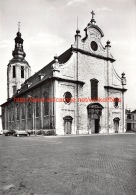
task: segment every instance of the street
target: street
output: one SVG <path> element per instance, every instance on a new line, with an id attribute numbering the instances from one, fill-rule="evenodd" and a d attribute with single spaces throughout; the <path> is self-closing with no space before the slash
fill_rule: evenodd
<path id="1" fill-rule="evenodd" d="M 5 195 L 102 195 L 136 195 L 136 134 L 116 134 L 114 135 L 101 135 L 67 136 L 43 136 L 18 137 L 0 135 L 0 194 Z"/>

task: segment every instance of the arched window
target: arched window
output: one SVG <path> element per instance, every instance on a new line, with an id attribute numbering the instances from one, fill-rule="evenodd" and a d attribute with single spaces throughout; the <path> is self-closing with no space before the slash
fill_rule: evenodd
<path id="1" fill-rule="evenodd" d="M 115 99 L 114 97 L 114 107 L 117 108 L 118 108 L 119 100 L 120 99 L 116 97 Z"/>
<path id="2" fill-rule="evenodd" d="M 98 82 L 100 82 L 96 79 L 92 79 L 90 80 L 91 84 L 91 99 L 96 99 L 97 101 L 98 97 Z"/>
<path id="3" fill-rule="evenodd" d="M 17 77 L 16 76 L 16 68 L 17 67 L 13 66 L 13 78 Z"/>
<path id="4" fill-rule="evenodd" d="M 39 117 L 39 107 L 38 96 L 36 96 L 35 99 L 36 99 L 35 106 L 36 111 L 34 112 L 36 113 L 36 117 Z"/>
<path id="5" fill-rule="evenodd" d="M 18 103 L 16 107 L 17 113 L 17 120 L 19 120 L 19 107 Z"/>
<path id="6" fill-rule="evenodd" d="M 43 111 L 44 115 L 49 115 L 49 94 L 50 93 L 46 92 L 43 94 L 44 98 L 44 103 L 43 108 L 44 110 Z"/>
<path id="7" fill-rule="evenodd" d="M 21 78 L 24 78 L 24 66 L 21 66 Z"/>
<path id="8" fill-rule="evenodd" d="M 22 119 L 25 119 L 25 104 L 22 104 Z"/>
<path id="9" fill-rule="evenodd" d="M 14 121 L 14 106 L 12 106 L 12 114 L 11 112 L 12 116 L 12 121 Z"/>
<path id="10" fill-rule="evenodd" d="M 28 107 L 27 112 L 29 120 L 31 118 L 32 112 L 32 107 L 30 102 L 28 105 Z"/>
<path id="11" fill-rule="evenodd" d="M 16 92 L 16 85 L 14 85 L 13 88 L 13 96 Z"/>
<path id="12" fill-rule="evenodd" d="M 11 109 L 9 107 L 8 110 L 9 122 L 11 121 Z"/>

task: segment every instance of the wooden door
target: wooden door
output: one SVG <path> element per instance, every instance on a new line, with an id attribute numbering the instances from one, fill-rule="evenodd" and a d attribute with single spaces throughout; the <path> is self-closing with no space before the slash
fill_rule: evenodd
<path id="1" fill-rule="evenodd" d="M 95 133 L 99 133 L 99 119 L 95 119 Z"/>
<path id="2" fill-rule="evenodd" d="M 71 128 L 72 126 L 72 122 L 68 120 L 65 120 L 64 127 L 65 134 L 71 134 L 71 132 L 72 128 Z"/>

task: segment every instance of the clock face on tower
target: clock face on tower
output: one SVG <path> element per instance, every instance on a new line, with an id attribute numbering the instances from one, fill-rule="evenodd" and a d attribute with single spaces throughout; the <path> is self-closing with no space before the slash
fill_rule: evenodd
<path id="1" fill-rule="evenodd" d="M 98 49 L 98 46 L 96 42 L 94 41 L 92 41 L 90 45 L 91 45 L 92 50 L 95 51 Z"/>

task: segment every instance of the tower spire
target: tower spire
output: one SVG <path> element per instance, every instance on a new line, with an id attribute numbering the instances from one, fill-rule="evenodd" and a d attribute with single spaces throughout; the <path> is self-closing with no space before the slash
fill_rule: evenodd
<path id="1" fill-rule="evenodd" d="M 94 17 L 95 14 L 93 10 L 92 11 L 91 13 L 92 15 L 91 23 L 94 24 L 97 22 L 95 20 Z"/>

